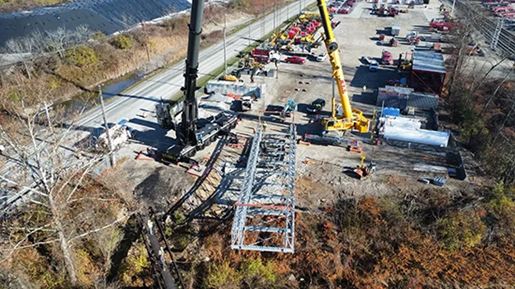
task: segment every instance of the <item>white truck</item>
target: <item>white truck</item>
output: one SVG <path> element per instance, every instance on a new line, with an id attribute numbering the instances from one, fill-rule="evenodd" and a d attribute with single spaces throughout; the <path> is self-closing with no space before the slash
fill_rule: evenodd
<path id="1" fill-rule="evenodd" d="M 97 144 L 96 145 L 97 150 L 115 150 L 120 148 L 122 144 L 126 142 L 130 139 L 134 139 L 136 131 L 128 126 L 127 127 L 128 119 L 123 119 L 113 126 L 109 128 L 109 131 L 112 143 L 111 149 L 109 149 L 109 143 L 107 135 L 107 131 L 106 131 L 99 135 Z"/>
<path id="2" fill-rule="evenodd" d="M 390 32 L 391 36 L 399 36 L 401 28 L 401 25 L 397 23 L 393 25 L 392 26 Z"/>

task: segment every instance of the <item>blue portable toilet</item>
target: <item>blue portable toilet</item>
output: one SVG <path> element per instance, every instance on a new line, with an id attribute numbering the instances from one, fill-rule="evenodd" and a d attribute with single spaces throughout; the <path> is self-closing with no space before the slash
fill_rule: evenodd
<path id="1" fill-rule="evenodd" d="M 382 111 L 382 117 L 391 116 L 396 117 L 400 116 L 400 110 L 397 108 L 388 107 L 384 107 Z"/>

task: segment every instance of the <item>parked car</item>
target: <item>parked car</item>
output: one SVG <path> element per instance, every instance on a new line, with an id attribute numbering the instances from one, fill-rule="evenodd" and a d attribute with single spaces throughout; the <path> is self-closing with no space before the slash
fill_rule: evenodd
<path id="1" fill-rule="evenodd" d="M 306 59 L 298 56 L 292 56 L 285 58 L 285 60 L 283 60 L 287 63 L 302 64 L 304 64 L 306 61 Z"/>
<path id="2" fill-rule="evenodd" d="M 345 2 L 345 5 L 352 7 L 354 7 L 352 6 L 356 3 L 354 1 L 348 0 Z"/>
<path id="3" fill-rule="evenodd" d="M 325 105 L 325 100 L 319 98 L 314 101 L 307 107 L 307 111 L 310 113 L 317 113 L 321 111 Z"/>
<path id="4" fill-rule="evenodd" d="M 378 70 L 379 68 L 379 64 L 376 60 L 372 60 L 371 62 L 370 60 L 369 66 L 369 70 L 372 72 L 374 72 Z"/>
<path id="5" fill-rule="evenodd" d="M 327 54 L 325 53 L 321 53 L 316 57 L 316 61 L 320 62 L 324 61 L 327 57 Z"/>
<path id="6" fill-rule="evenodd" d="M 352 7 L 345 5 L 341 7 L 338 11 L 339 14 L 346 14 L 350 13 L 351 8 Z"/>

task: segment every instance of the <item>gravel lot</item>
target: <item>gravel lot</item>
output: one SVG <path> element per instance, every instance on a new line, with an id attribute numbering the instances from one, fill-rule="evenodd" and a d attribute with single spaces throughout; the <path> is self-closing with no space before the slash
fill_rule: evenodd
<path id="1" fill-rule="evenodd" d="M 445 152 L 427 152 L 411 149 L 388 146 L 377 146 L 370 144 L 370 134 L 360 135 L 348 132 L 347 138 L 362 140 L 364 147 L 364 154 L 367 158 L 366 162 L 373 161 L 377 163 L 377 172 L 369 179 L 360 182 L 348 171 L 360 164 L 360 154 L 349 152 L 344 148 L 339 147 L 315 145 L 306 146 L 299 145 L 297 151 L 297 203 L 299 207 L 313 209 L 325 204 L 333 202 L 337 197 L 353 197 L 365 195 L 376 195 L 416 191 L 428 186 L 416 181 L 420 178 L 438 176 L 434 173 L 413 171 L 415 164 L 427 164 L 439 166 L 448 166 Z M 394 60 L 401 53 L 411 50 L 411 46 L 402 43 L 397 47 L 380 46 L 375 39 L 378 31 L 395 23 L 401 23 L 401 37 L 419 25 L 427 25 L 428 21 L 438 16 L 438 3 L 431 4 L 428 8 L 419 7 L 395 18 L 380 18 L 370 13 L 371 4 L 358 2 L 350 14 L 335 16 L 335 20 L 343 21 L 334 31 L 341 48 L 341 56 L 348 88 L 353 106 L 364 111 L 367 117 L 372 118 L 377 88 L 384 86 L 387 80 L 401 77 L 395 67 L 382 67 L 376 72 L 372 72 L 359 60 L 362 56 L 379 58 L 383 49 L 391 50 Z M 242 115 L 243 120 L 235 130 L 237 134 L 247 137 L 251 136 L 259 118 L 268 122 L 267 132 L 285 132 L 290 122 L 296 123 L 299 137 L 307 133 L 320 133 L 322 129 L 318 124 L 309 124 L 311 116 L 306 114 L 306 106 L 316 98 L 323 98 L 327 102 L 324 113 L 329 115 L 331 94 L 331 66 L 328 59 L 321 62 L 308 60 L 304 65 L 280 63 L 277 78 L 256 76 L 256 82 L 265 83 L 267 96 L 253 106 L 253 110 Z M 141 144 L 134 143 L 122 149 L 119 153 L 130 158 L 124 165 L 129 169 L 135 169 L 140 172 L 133 177 L 141 178 L 152 174 L 153 180 L 164 179 L 156 176 L 155 169 L 165 165 L 154 163 L 152 165 L 142 164 L 135 165 L 134 154 L 150 145 L 163 149 L 173 140 L 173 133 L 162 130 L 155 125 L 140 137 L 144 138 Z M 283 106 L 292 97 L 298 104 L 298 112 L 284 123 L 280 123 L 276 117 L 259 113 L 273 106 Z M 217 161 L 215 167 L 220 167 L 223 163 L 236 164 L 235 150 L 224 149 Z M 449 191 L 456 189 L 466 190 L 474 185 L 450 179 L 445 186 Z M 195 157 L 201 162 L 209 157 L 215 148 L 215 143 Z M 171 187 L 177 188 L 174 178 L 166 177 Z M 142 121 L 152 123 L 156 121 L 151 115 Z M 170 167 L 166 170 L 175 170 L 184 172 L 184 168 Z M 314 160 L 312 164 L 302 163 L 306 159 Z M 202 199 L 210 195 L 204 189 Z M 244 81 L 249 82 L 248 76 L 243 76 Z M 238 196 L 232 192 L 231 200 Z M 319 52 L 325 51 L 325 47 L 320 47 Z M 159 176 L 165 175 L 160 168 Z M 193 183 L 192 178 L 188 177 L 188 182 Z M 226 202 L 228 198 L 218 197 Z M 366 85 L 366 92 L 361 91 Z M 217 179 L 220 172 L 215 172 Z M 148 190 L 142 193 L 147 196 Z"/>

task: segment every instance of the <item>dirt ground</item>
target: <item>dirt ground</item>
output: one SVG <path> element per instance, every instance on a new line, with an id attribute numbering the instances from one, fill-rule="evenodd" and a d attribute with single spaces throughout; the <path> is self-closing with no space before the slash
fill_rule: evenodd
<path id="1" fill-rule="evenodd" d="M 364 149 L 362 154 L 349 152 L 343 147 L 316 145 L 297 145 L 297 176 L 296 203 L 300 208 L 315 209 L 333 202 L 340 197 L 349 198 L 366 195 L 378 195 L 416 191 L 428 186 L 417 180 L 441 175 L 447 179 L 445 187 L 448 191 L 473 189 L 474 184 L 451 179 L 446 174 L 413 170 L 418 166 L 431 166 L 448 167 L 446 152 L 426 151 L 386 145 L 377 146 L 370 143 L 370 134 L 350 133 L 345 137 L 362 141 Z M 362 56 L 379 58 L 383 49 L 390 51 L 395 60 L 400 53 L 410 51 L 411 46 L 402 43 L 397 47 L 382 46 L 375 39 L 380 31 L 396 22 L 401 24 L 401 37 L 416 28 L 427 24 L 433 18 L 439 17 L 438 10 L 439 3 L 433 3 L 426 8 L 419 7 L 395 18 L 380 18 L 369 13 L 373 4 L 359 2 L 349 15 L 336 15 L 334 20 L 343 22 L 333 31 L 341 49 L 341 57 L 350 98 L 354 107 L 362 110 L 367 117 L 372 118 L 373 111 L 380 109 L 375 106 L 377 88 L 384 86 L 387 80 L 402 77 L 394 66 L 381 67 L 378 72 L 371 72 L 360 60 Z M 303 65 L 279 63 L 277 78 L 256 76 L 256 82 L 266 84 L 266 96 L 255 104 L 252 111 L 242 114 L 242 120 L 234 132 L 246 139 L 250 137 L 259 120 L 268 122 L 267 133 L 285 132 L 290 122 L 295 122 L 299 138 L 306 133 L 317 134 L 322 131 L 321 125 L 308 123 L 313 116 L 306 113 L 307 105 L 317 98 L 324 98 L 327 104 L 323 113 L 329 115 L 331 94 L 331 66 L 327 58 L 323 63 L 309 60 Z M 132 176 L 138 184 L 137 193 L 149 203 L 151 199 L 165 207 L 177 201 L 181 194 L 188 192 L 199 180 L 185 173 L 185 169 L 132 159 L 126 162 L 127 169 L 132 171 Z M 213 170 L 203 188 L 189 197 L 190 204 L 200 207 L 203 201 L 209 199 L 211 203 L 225 206 L 237 201 L 239 186 L 243 177 L 243 167 L 238 168 L 238 154 L 243 152 L 243 148 L 230 148 L 226 146 L 213 163 Z M 292 97 L 298 105 L 298 112 L 285 123 L 280 123 L 276 117 L 259 113 L 272 106 L 283 106 Z M 366 163 L 373 160 L 377 165 L 377 171 L 370 179 L 360 181 L 350 172 L 360 164 L 360 155 L 366 155 Z M 170 132 L 163 131 L 156 126 L 152 128 L 156 135 L 146 135 L 160 148 L 166 147 L 173 136 Z M 134 157 L 134 153 L 147 148 L 148 142 L 136 142 L 121 150 L 120 154 Z M 232 189 L 223 191 L 217 189 L 225 179 L 220 169 L 224 165 L 230 167 Z M 217 145 L 212 143 L 208 148 L 197 154 L 196 159 L 202 163 L 207 163 Z M 304 160 L 311 160 L 312 164 L 305 164 Z M 325 47 L 321 47 L 318 52 L 325 52 Z M 244 81 L 249 81 L 248 76 L 243 76 Z M 189 206 L 189 210 L 195 210 L 195 206 Z M 266 68 L 274 68 L 273 63 Z"/>

